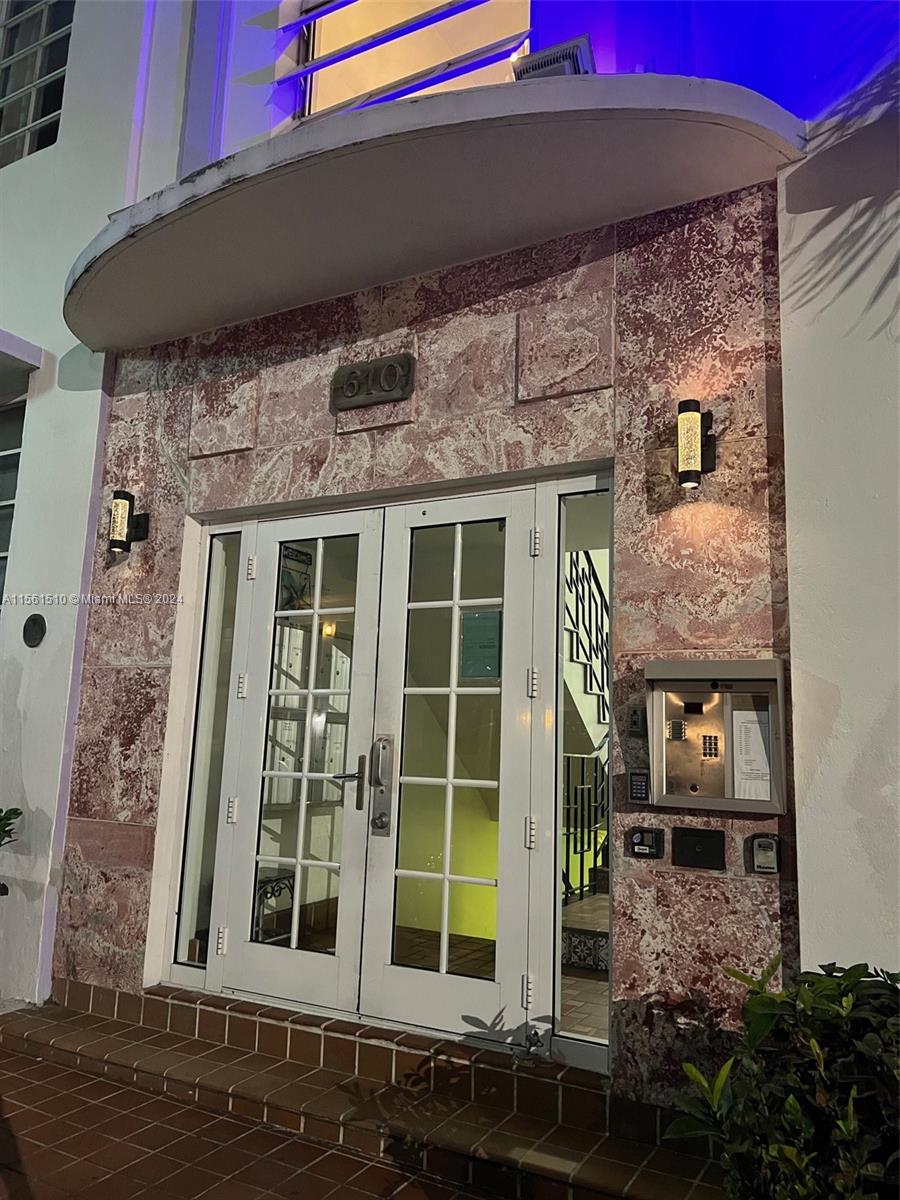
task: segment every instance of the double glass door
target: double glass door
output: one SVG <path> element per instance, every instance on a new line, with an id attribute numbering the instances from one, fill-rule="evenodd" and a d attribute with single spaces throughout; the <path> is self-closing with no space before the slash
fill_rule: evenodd
<path id="1" fill-rule="evenodd" d="M 534 562 L 528 550 L 535 496 L 527 490 L 247 525 L 241 534 L 241 558 L 250 567 L 237 585 L 210 924 L 209 982 L 219 987 L 441 1029 L 517 1040 L 526 1016 L 529 866 L 526 825 L 531 805 L 531 660 Z"/>

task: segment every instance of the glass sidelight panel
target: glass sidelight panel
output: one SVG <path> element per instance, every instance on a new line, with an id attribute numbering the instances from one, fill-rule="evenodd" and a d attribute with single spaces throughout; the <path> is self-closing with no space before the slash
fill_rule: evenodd
<path id="1" fill-rule="evenodd" d="M 267 770 L 297 772 L 303 757 L 306 722 L 306 696 L 284 696 L 278 695 L 270 705 L 267 739 Z"/>
<path id="2" fill-rule="evenodd" d="M 308 785 L 306 828 L 302 850 L 302 859 L 308 862 L 339 862 L 341 857 L 341 842 L 343 831 L 342 784 L 326 780 L 311 780 Z"/>
<path id="3" fill-rule="evenodd" d="M 279 611 L 307 610 L 313 608 L 313 591 L 317 562 L 317 543 L 313 541 L 295 541 L 281 545 L 279 568 L 279 591 L 277 605 Z"/>
<path id="4" fill-rule="evenodd" d="M 610 663 L 609 625 L 610 495 L 604 492 L 561 497 L 561 590 L 559 620 L 560 645 L 558 778 L 561 924 L 560 935 L 560 990 L 557 1002 L 557 1031 L 591 1040 L 607 1040 L 609 1027 L 610 888 L 609 883 Z"/>
<path id="5" fill-rule="evenodd" d="M 339 879 L 337 870 L 310 867 L 302 871 L 298 907 L 297 947 L 301 949 L 323 953 L 334 953 L 336 944 Z"/>
<path id="6" fill-rule="evenodd" d="M 455 750 L 453 772 L 456 779 L 495 781 L 499 778 L 500 752 L 500 693 L 493 694 L 462 694 L 457 697 Z"/>
<path id="7" fill-rule="evenodd" d="M 504 565 L 505 521 L 473 522 L 462 527 L 462 548 L 460 598 L 464 600 L 492 597 L 502 598 L 504 593 Z"/>
<path id="8" fill-rule="evenodd" d="M 349 706 L 349 694 L 314 695 L 309 724 L 309 740 L 306 761 L 308 771 L 329 775 L 342 772 L 346 765 L 346 740 Z"/>
<path id="9" fill-rule="evenodd" d="M 446 806 L 446 787 L 441 785 L 435 786 L 404 784 L 401 791 L 400 806 L 398 866 L 403 869 L 420 872 L 442 872 L 444 867 L 444 830 Z"/>
<path id="10" fill-rule="evenodd" d="M 231 669 L 241 536 L 238 532 L 211 537 L 196 724 L 192 761 L 183 873 L 179 907 L 176 958 L 179 963 L 201 966 L 207 962 L 213 880 L 225 737 L 225 730 Z"/>
<path id="11" fill-rule="evenodd" d="M 358 536 L 333 537 L 324 542 L 324 555 L 320 603 L 320 607 L 330 609 L 353 606 L 355 602 L 358 556 Z"/>
<path id="12" fill-rule="evenodd" d="M 332 615 L 323 617 L 320 626 L 321 639 L 316 662 L 315 681 L 316 689 L 329 691 L 349 688 L 352 659 L 354 620 L 352 615 Z"/>
<path id="13" fill-rule="evenodd" d="M 495 879 L 498 875 L 499 809 L 499 788 L 483 788 L 455 787 L 453 813 L 454 826 L 451 850 L 451 871 L 456 876 Z"/>
<path id="14" fill-rule="evenodd" d="M 15 499 L 19 461 L 19 453 L 0 456 L 0 503 L 10 502 Z"/>
<path id="15" fill-rule="evenodd" d="M 13 515 L 13 511 L 12 507 L 4 507 L 0 509 L 0 553 L 5 555 L 9 552 Z"/>
<path id="16" fill-rule="evenodd" d="M 262 774 L 256 881 L 250 926 L 252 941 L 327 954 L 335 953 L 340 886 L 345 782 L 332 778 L 346 770 L 359 537 L 354 535 L 283 543 L 280 548 L 268 705 L 266 749 Z"/>
<path id="17" fill-rule="evenodd" d="M 488 979 L 494 979 L 498 872 L 501 668 L 506 522 L 494 520 L 415 529 L 412 535 L 406 657 L 394 914 L 393 962 L 399 965 Z"/>
<path id="18" fill-rule="evenodd" d="M 448 964 L 448 973 L 488 979 L 494 978 L 496 950 L 496 923 L 497 887 L 468 883 L 452 882 L 450 886 Z"/>
<path id="19" fill-rule="evenodd" d="M 294 858 L 297 846 L 301 792 L 301 781 L 295 778 L 276 777 L 267 779 L 264 786 L 262 813 L 260 823 L 258 853 L 263 857 L 289 860 Z"/>
<path id="20" fill-rule="evenodd" d="M 271 689 L 294 693 L 308 686 L 312 636 L 312 617 L 276 617 L 271 684 Z"/>
<path id="21" fill-rule="evenodd" d="M 447 687 L 449 683 L 451 626 L 451 609 L 447 607 L 412 609 L 408 615 L 408 680 L 410 685 L 418 687 Z"/>
<path id="22" fill-rule="evenodd" d="M 450 705 L 447 693 L 449 689 L 445 687 L 442 695 L 424 694 L 408 694 L 406 699 L 403 732 L 402 772 L 404 776 L 413 777 L 443 778 L 446 774 L 448 734 Z"/>
<path id="23" fill-rule="evenodd" d="M 395 895 L 395 918 L 393 948 L 393 962 L 399 965 L 434 971 L 440 970 L 442 909 L 442 882 L 398 874 Z"/>
<path id="24" fill-rule="evenodd" d="M 257 871 L 252 940 L 279 945 L 289 945 L 295 884 L 295 873 L 294 868 L 260 862 Z"/>
<path id="25" fill-rule="evenodd" d="M 410 601 L 419 603 L 433 601 L 448 601 L 452 598 L 454 562 L 454 539 L 455 527 L 447 525 L 415 529 L 413 536 L 414 545 L 411 568 Z"/>
<path id="26" fill-rule="evenodd" d="M 499 681 L 502 655 L 502 610 L 498 608 L 466 607 L 460 612 L 457 681 L 459 688 L 475 688 L 489 686 Z"/>

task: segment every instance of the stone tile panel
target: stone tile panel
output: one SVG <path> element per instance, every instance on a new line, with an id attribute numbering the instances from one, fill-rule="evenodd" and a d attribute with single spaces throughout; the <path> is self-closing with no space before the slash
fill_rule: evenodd
<path id="1" fill-rule="evenodd" d="M 155 824 L 169 682 L 168 673 L 158 669 L 125 668 L 121 669 L 89 668 L 83 672 L 78 734 L 73 764 L 69 811 L 72 816 L 147 825 Z"/>

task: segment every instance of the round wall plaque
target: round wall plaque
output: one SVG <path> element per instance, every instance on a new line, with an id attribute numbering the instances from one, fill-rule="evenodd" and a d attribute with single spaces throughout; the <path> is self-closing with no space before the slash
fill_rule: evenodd
<path id="1" fill-rule="evenodd" d="M 40 614 L 32 614 L 25 620 L 23 628 L 23 639 L 26 645 L 31 648 L 35 648 L 40 645 L 44 638 L 47 627 L 45 618 Z"/>

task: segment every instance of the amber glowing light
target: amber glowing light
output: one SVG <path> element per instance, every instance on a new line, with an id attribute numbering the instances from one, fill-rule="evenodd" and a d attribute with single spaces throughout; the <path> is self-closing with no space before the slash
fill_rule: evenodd
<path id="1" fill-rule="evenodd" d="M 695 489 L 699 487 L 702 475 L 715 469 L 715 438 L 711 431 L 713 415 L 709 412 L 701 413 L 700 403 L 696 399 L 679 400 L 677 414 L 677 460 L 678 482 L 685 489 Z"/>

